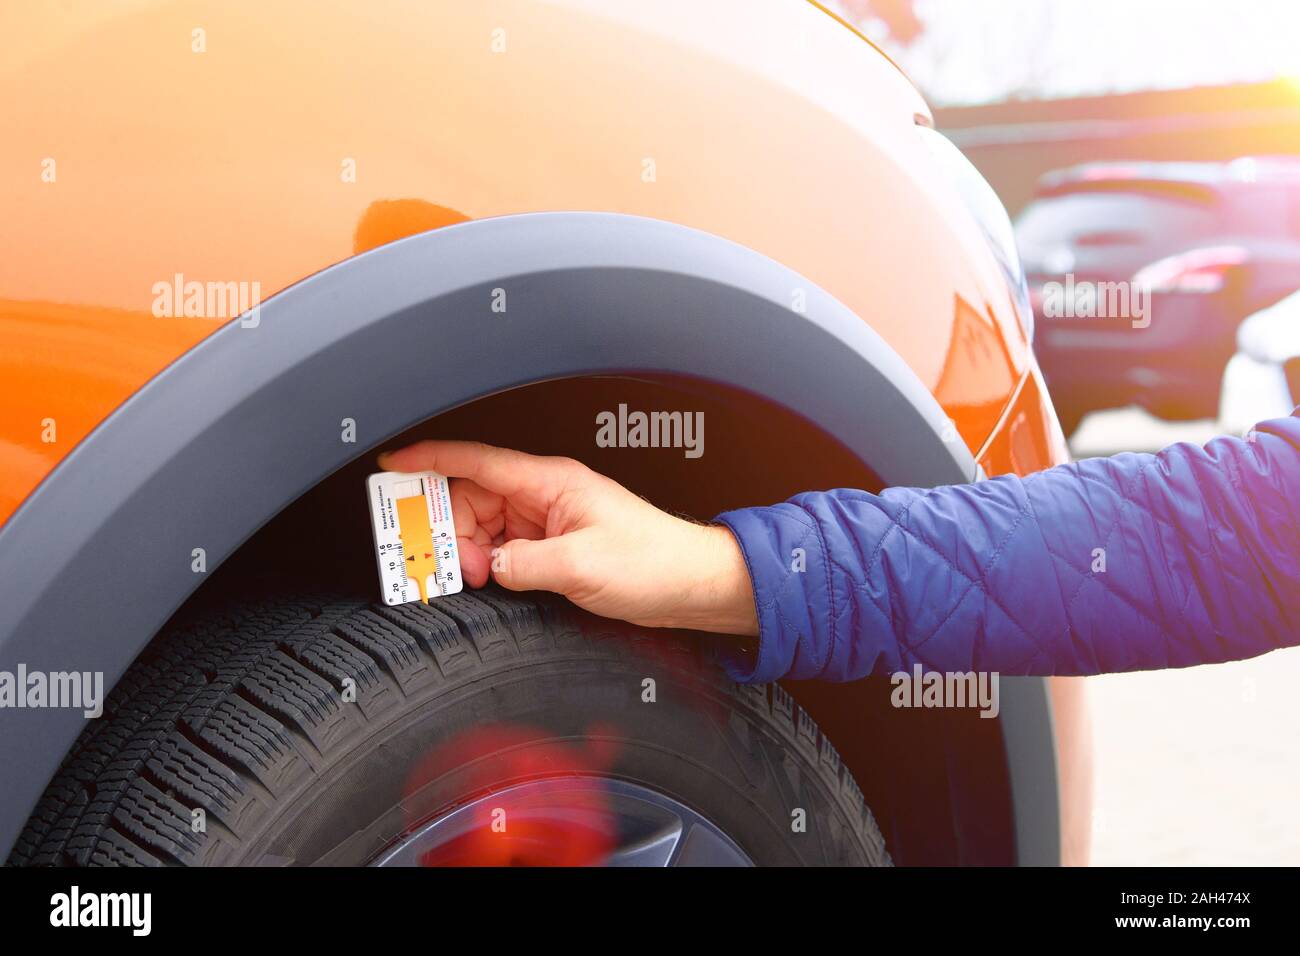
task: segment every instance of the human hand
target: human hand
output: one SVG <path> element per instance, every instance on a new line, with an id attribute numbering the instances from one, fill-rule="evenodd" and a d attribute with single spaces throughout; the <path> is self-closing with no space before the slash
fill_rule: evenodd
<path id="1" fill-rule="evenodd" d="M 401 472 L 432 470 L 451 478 L 450 492 L 464 580 L 472 587 L 482 587 L 490 576 L 508 590 L 549 590 L 593 613 L 649 627 L 689 628 L 752 636 L 759 632 L 751 584 L 739 545 L 726 527 L 698 525 L 665 513 L 608 478 L 571 459 L 536 456 L 468 441 L 424 441 L 379 457 L 380 468 Z"/>

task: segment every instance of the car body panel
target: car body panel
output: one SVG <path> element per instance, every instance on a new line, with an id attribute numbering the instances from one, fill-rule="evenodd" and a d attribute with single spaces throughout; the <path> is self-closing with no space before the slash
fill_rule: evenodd
<path id="1" fill-rule="evenodd" d="M 969 448 L 976 452 L 1028 366 L 1029 354 L 1002 279 L 974 223 L 951 215 L 961 204 L 912 129 L 925 104 L 892 64 L 846 26 L 804 1 L 608 4 L 582 2 L 376 3 L 353 7 L 290 0 L 278 4 L 119 2 L 82 16 L 48 4 L 6 10 L 0 119 L 8 144 L 0 155 L 0 520 L 6 518 L 77 442 L 143 384 L 230 317 L 154 317 L 159 282 L 255 283 L 262 299 L 379 241 L 471 218 L 551 210 L 624 212 L 677 222 L 747 245 L 810 278 L 873 325 L 932 390 L 944 377 L 967 385 L 945 392 L 944 404 Z M 972 335 L 1000 343 L 993 361 L 962 346 Z M 958 301 L 972 304 L 975 326 L 964 325 Z"/>
<path id="2" fill-rule="evenodd" d="M 896 68 L 854 31 L 812 3 L 786 0 L 601 4 L 593 0 L 324 4 L 295 0 L 275 4 L 120 0 L 71 13 L 50 4 L 4 10 L 0 112 L 8 143 L 0 156 L 0 536 L 50 477 L 75 468 L 88 435 L 138 411 L 145 386 L 194 368 L 218 329 L 236 325 L 246 303 L 213 309 L 202 294 L 214 285 L 243 284 L 262 302 L 377 246 L 462 223 L 544 212 L 618 213 L 678 224 L 754 251 L 801 279 L 782 293 L 793 313 L 827 295 L 875 331 L 941 407 L 963 459 L 979 458 L 987 474 L 1044 468 L 1067 458 L 1005 276 L 953 185 L 915 130 L 930 121 L 925 103 Z M 205 413 L 198 388 L 161 414 L 159 427 Z M 811 373 L 792 385 L 809 391 L 808 407 L 831 408 L 826 379 Z M 200 283 L 198 315 L 161 296 Z M 169 614 L 174 596 L 149 584 L 141 596 L 159 598 L 149 616 Z M 1056 854 L 1050 841 L 1022 848 L 1036 863 Z M 888 410 L 866 407 L 835 412 L 868 418 Z M 241 464 L 233 461 L 216 476 L 234 481 Z M 217 505 L 238 490 L 222 485 Z"/>
<path id="3" fill-rule="evenodd" d="M 1069 460 L 1068 446 L 1054 415 L 1048 393 L 1040 372 L 1035 368 L 1026 378 L 997 425 L 991 439 L 977 461 L 986 475 L 1013 474 L 1028 474 L 1046 467 L 1045 462 L 1059 463 Z"/>
<path id="4" fill-rule="evenodd" d="M 829 436 L 888 485 L 928 485 L 970 482 L 978 468 L 963 444 L 947 438 L 948 421 L 941 407 L 887 343 L 841 303 L 771 259 L 720 238 L 657 220 L 600 213 L 547 213 L 479 220 L 406 238 L 330 268 L 267 300 L 257 326 L 228 325 L 151 381 L 87 438 L 0 530 L 0 554 L 15 555 L 0 612 L 0 670 L 93 671 L 111 687 L 173 611 L 283 507 L 394 435 L 490 392 L 588 375 L 669 372 L 757 393 Z M 1047 863 L 1058 858 L 1057 785 L 1049 699 L 1042 678 L 1021 678 L 1003 689 L 1004 746 L 1016 804 L 1017 853 L 1023 862 Z M 86 719 L 69 708 L 26 708 L 5 713 L 0 762 L 11 768 L 0 810 L 0 849 L 12 838 Z M 521 349 L 510 347 L 535 326 L 548 329 L 553 348 Z M 793 282 L 809 288 L 804 314 L 790 314 L 785 295 Z M 510 289 L 508 312 L 492 314 L 493 290 Z M 615 303 L 629 321 L 608 324 Z M 866 695 L 871 682 L 844 686 Z M 861 719 L 838 729 L 852 735 Z"/>

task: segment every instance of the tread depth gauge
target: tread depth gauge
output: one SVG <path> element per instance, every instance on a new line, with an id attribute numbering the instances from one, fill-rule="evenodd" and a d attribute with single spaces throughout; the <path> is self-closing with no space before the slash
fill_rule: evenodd
<path id="1" fill-rule="evenodd" d="M 463 586 L 451 509 L 448 480 L 435 472 L 406 473 L 384 472 L 370 475 L 367 479 L 373 534 L 384 602 L 392 606 L 418 600 L 428 603 L 431 598 L 459 592 Z"/>

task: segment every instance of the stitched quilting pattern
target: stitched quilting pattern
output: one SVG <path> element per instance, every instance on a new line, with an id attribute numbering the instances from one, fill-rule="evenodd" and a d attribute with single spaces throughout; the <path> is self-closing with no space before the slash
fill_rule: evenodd
<path id="1" fill-rule="evenodd" d="M 1225 660 L 1300 641 L 1293 624 L 1300 613 L 1300 517 L 1300 419 L 1295 416 L 1260 428 L 1256 442 L 1220 438 L 1203 449 L 1184 444 L 1157 455 L 1126 454 L 1055 468 L 1024 479 L 1004 477 L 968 486 L 933 489 L 892 488 L 878 496 L 854 490 L 804 494 L 773 508 L 743 510 L 721 518 L 737 533 L 754 576 L 764 650 L 756 680 L 780 677 L 843 679 L 910 669 L 914 663 L 936 670 L 993 669 L 1006 673 L 1088 673 Z M 791 542 L 808 550 L 806 574 L 791 572 L 786 559 Z M 1105 570 L 1092 566 L 1101 554 Z"/>

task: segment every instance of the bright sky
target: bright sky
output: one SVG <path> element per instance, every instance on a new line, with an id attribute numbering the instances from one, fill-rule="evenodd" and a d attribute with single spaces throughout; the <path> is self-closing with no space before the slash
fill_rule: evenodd
<path id="1" fill-rule="evenodd" d="M 1010 96 L 1051 97 L 1268 79 L 1283 75 L 1300 76 L 1300 0 L 915 0 L 914 8 L 926 31 L 910 47 L 900 47 L 885 37 L 882 44 L 936 104 L 985 102 Z M 861 24 L 874 39 L 880 39 L 880 23 Z"/>

